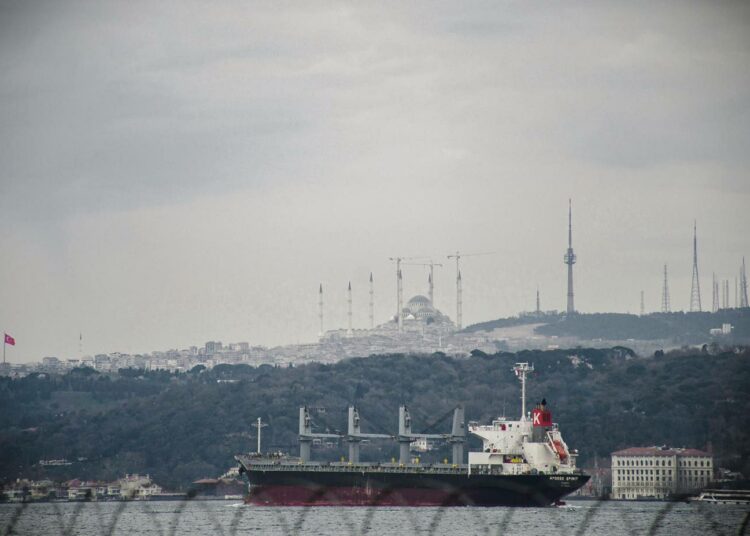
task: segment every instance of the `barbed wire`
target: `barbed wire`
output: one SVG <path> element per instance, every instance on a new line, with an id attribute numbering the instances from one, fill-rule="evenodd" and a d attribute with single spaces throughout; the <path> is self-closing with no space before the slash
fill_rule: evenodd
<path id="1" fill-rule="evenodd" d="M 199 499 L 195 490 L 191 490 L 176 506 L 169 517 L 166 528 L 155 506 L 170 503 L 133 500 L 119 501 L 114 509 L 110 508 L 111 501 L 96 501 L 90 496 L 67 509 L 57 502 L 47 503 L 25 502 L 3 505 L 7 513 L 0 511 L 0 523 L 8 523 L 0 526 L 0 534 L 7 536 L 29 533 L 37 535 L 56 534 L 67 536 L 80 533 L 85 527 L 86 533 L 107 536 L 132 533 L 129 528 L 118 531 L 121 519 L 129 514 L 152 514 L 148 518 L 153 533 L 172 536 L 186 532 L 196 533 L 195 529 L 187 525 L 186 511 L 193 513 L 198 510 L 201 516 L 201 530 L 220 536 L 233 536 L 247 529 L 242 524 L 246 517 L 260 511 L 274 515 L 283 534 L 298 535 L 308 531 L 320 534 L 320 529 L 309 525 L 311 512 L 320 511 L 316 503 L 326 504 L 326 512 L 336 516 L 338 532 L 347 532 L 355 536 L 364 536 L 371 533 L 376 516 L 392 515 L 396 506 L 399 514 L 406 516 L 406 523 L 401 526 L 401 533 L 424 533 L 418 514 L 427 511 L 430 515 L 426 534 L 438 533 L 447 512 L 456 510 L 453 505 L 462 505 L 470 512 L 476 533 L 504 535 L 512 527 L 511 522 L 518 513 L 529 509 L 521 507 L 474 508 L 471 499 L 460 488 L 442 489 L 445 498 L 440 506 L 423 508 L 415 507 L 398 508 L 399 504 L 407 507 L 408 501 L 396 487 L 381 488 L 369 501 L 358 524 L 357 516 L 351 515 L 350 507 L 336 507 L 345 504 L 336 489 L 302 482 L 301 487 L 310 493 L 300 501 L 302 507 L 263 507 L 264 502 L 272 502 L 261 489 L 253 494 L 254 505 L 240 505 L 224 524 L 212 507 L 217 501 Z M 653 517 L 645 523 L 646 531 L 632 525 L 625 508 L 617 508 L 620 522 L 615 528 L 624 533 L 656 535 L 663 532 L 668 523 L 677 520 L 686 513 L 674 510 L 686 501 L 663 502 L 649 514 Z M 563 516 L 568 514 L 565 508 L 548 507 L 543 509 L 550 512 L 549 521 L 554 524 L 555 534 L 579 536 L 592 533 L 594 522 L 608 503 L 615 503 L 604 498 L 588 502 L 588 507 L 578 523 L 573 528 L 566 524 Z M 735 532 L 726 522 L 725 510 L 716 506 L 693 501 L 694 510 L 708 525 L 712 534 L 748 534 L 750 527 L 750 504 L 739 515 Z M 38 526 L 32 532 L 23 532 L 28 520 L 33 527 L 39 504 L 49 504 L 56 521 L 41 532 Z M 92 532 L 92 526 L 82 526 L 80 521 L 84 512 L 97 518 L 99 530 Z M 488 519 L 495 512 L 501 512 L 500 518 Z M 533 498 L 542 502 L 542 496 Z"/>

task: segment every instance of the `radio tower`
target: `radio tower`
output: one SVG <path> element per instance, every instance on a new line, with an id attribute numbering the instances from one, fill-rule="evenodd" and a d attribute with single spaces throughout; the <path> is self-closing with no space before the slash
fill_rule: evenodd
<path id="1" fill-rule="evenodd" d="M 539 288 L 537 285 L 536 296 L 536 309 L 535 313 L 539 315 L 541 314 L 540 299 L 540 295 Z"/>
<path id="2" fill-rule="evenodd" d="M 699 277 L 697 257 L 697 225 L 694 221 L 694 246 L 692 282 L 691 292 L 690 311 L 693 312 L 699 312 L 702 310 L 701 305 L 701 298 L 699 281 Z"/>
<path id="3" fill-rule="evenodd" d="M 319 337 L 322 337 L 324 333 L 323 322 L 323 290 L 322 283 L 320 283 L 319 292 L 319 299 L 318 303 L 319 309 L 319 320 L 320 326 L 319 333 Z"/>
<path id="4" fill-rule="evenodd" d="M 729 296 L 729 280 L 722 280 L 722 309 L 730 309 Z"/>
<path id="5" fill-rule="evenodd" d="M 718 283 L 714 272 L 712 275 L 712 311 L 716 313 L 719 309 L 719 294 Z"/>
<path id="6" fill-rule="evenodd" d="M 374 293 L 373 276 L 371 271 L 369 279 L 369 314 L 370 328 L 373 329 L 374 327 Z"/>
<path id="7" fill-rule="evenodd" d="M 739 306 L 742 308 L 748 308 L 748 286 L 745 267 L 745 259 L 743 255 L 743 258 L 740 273 L 740 288 L 739 293 L 740 302 Z"/>
<path id="8" fill-rule="evenodd" d="M 567 314 L 575 314 L 574 300 L 573 279 L 573 266 L 576 262 L 576 256 L 573 250 L 572 243 L 572 203 L 569 198 L 569 243 L 567 251 L 564 257 L 564 262 L 568 267 L 567 303 Z"/>
<path id="9" fill-rule="evenodd" d="M 644 316 L 645 312 L 644 293 L 643 289 L 640 292 L 640 316 Z"/>
<path id="10" fill-rule="evenodd" d="M 668 283 L 668 278 L 667 263 L 664 266 L 664 274 L 662 294 L 662 313 L 669 313 L 671 309 L 670 308 L 670 299 Z"/>

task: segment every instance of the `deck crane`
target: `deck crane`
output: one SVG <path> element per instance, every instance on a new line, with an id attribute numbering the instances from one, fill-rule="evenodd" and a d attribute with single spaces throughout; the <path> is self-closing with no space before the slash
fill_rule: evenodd
<path id="1" fill-rule="evenodd" d="M 458 330 L 462 330 L 462 280 L 459 261 L 463 257 L 479 256 L 490 255 L 498 253 L 497 251 L 484 252 L 468 253 L 468 254 L 457 252 L 446 257 L 449 259 L 455 258 L 456 262 L 456 287 L 457 291 L 456 312 L 456 325 Z"/>

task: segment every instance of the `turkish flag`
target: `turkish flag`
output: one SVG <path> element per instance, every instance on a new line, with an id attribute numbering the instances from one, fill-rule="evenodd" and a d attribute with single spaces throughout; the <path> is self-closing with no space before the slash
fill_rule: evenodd
<path id="1" fill-rule="evenodd" d="M 4 334 L 4 343 L 7 344 L 14 346 L 15 346 L 15 339 L 11 336 L 7 334 Z"/>

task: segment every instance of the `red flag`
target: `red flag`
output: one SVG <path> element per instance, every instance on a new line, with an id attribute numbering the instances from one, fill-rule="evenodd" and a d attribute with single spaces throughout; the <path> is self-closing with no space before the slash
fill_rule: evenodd
<path id="1" fill-rule="evenodd" d="M 7 334 L 4 334 L 4 344 L 8 344 L 14 346 L 15 346 L 15 339 L 11 336 Z"/>

